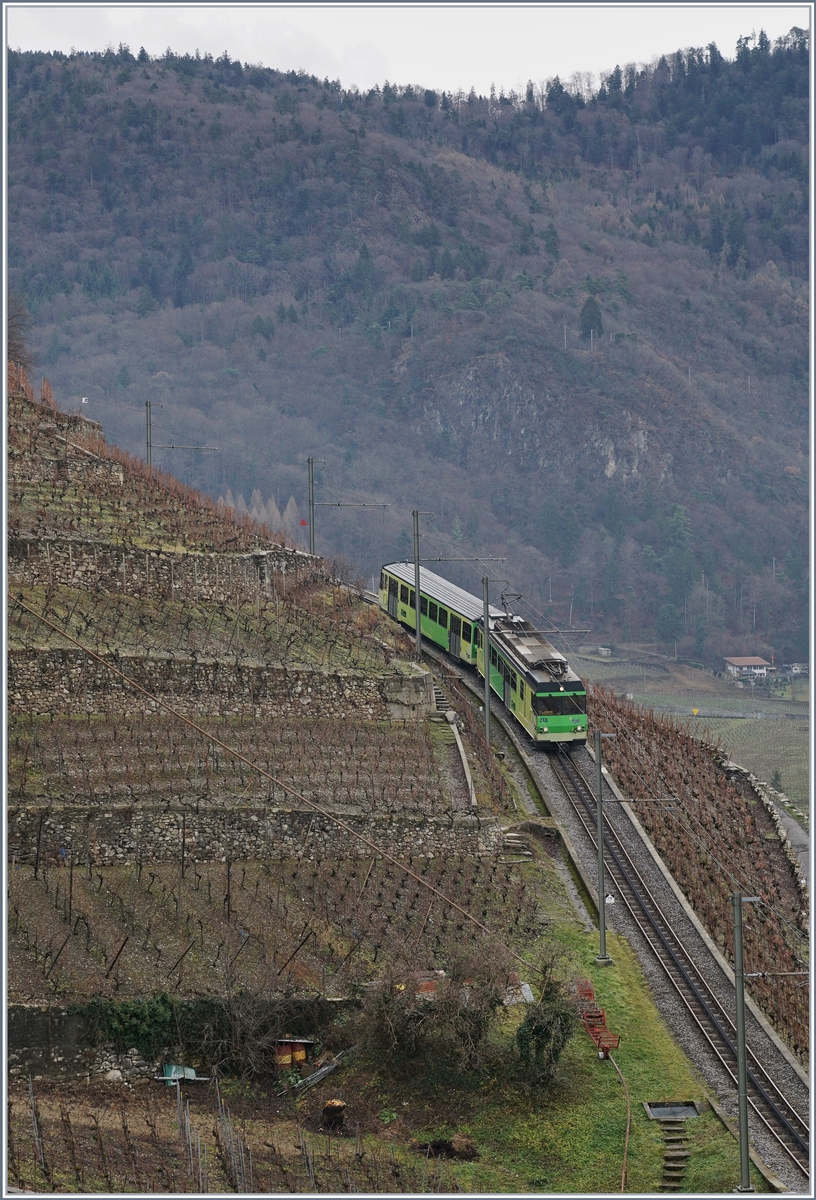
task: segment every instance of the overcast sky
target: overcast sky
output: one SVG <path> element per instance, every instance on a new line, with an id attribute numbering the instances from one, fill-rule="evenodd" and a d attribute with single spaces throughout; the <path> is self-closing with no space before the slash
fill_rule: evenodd
<path id="1" fill-rule="evenodd" d="M 141 45 L 153 56 L 169 47 L 176 52 L 208 52 L 284 70 L 299 70 L 363 89 L 386 81 L 419 84 L 439 90 L 521 88 L 529 78 L 538 83 L 557 74 L 566 80 L 578 70 L 596 75 L 620 63 L 652 61 L 653 56 L 714 41 L 727 57 L 733 57 L 736 38 L 764 28 L 773 41 L 795 25 L 808 29 L 810 11 L 806 5 L 740 4 L 454 4 L 156 4 L 11 4 L 5 5 L 7 44 L 14 48 L 68 51 L 101 49 L 124 41 L 136 52 Z"/>

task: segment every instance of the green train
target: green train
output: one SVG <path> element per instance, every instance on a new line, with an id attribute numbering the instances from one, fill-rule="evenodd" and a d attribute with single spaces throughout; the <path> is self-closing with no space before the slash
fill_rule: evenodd
<path id="1" fill-rule="evenodd" d="M 550 643 L 545 634 L 520 617 L 490 605 L 489 654 L 490 687 L 536 744 L 567 743 L 587 743 L 586 686 L 570 668 L 566 658 Z M 420 567 L 420 619 L 422 636 L 449 654 L 456 661 L 473 667 L 484 679 L 485 669 L 482 601 L 425 568 Z M 389 563 L 380 570 L 379 607 L 408 629 L 416 630 L 416 608 L 414 563 Z"/>

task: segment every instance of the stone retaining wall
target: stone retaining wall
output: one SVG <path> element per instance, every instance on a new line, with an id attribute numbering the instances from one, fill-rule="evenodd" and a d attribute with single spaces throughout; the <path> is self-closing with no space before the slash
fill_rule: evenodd
<path id="1" fill-rule="evenodd" d="M 72 1079 L 88 1082 L 99 1079 L 118 1084 L 150 1080 L 162 1074 L 162 1065 L 168 1061 L 193 1065 L 200 1074 L 209 1075 L 208 1063 L 202 1059 L 195 1046 L 168 1045 L 154 1058 L 146 1059 L 136 1047 L 122 1050 L 102 1038 L 87 1015 L 64 1006 L 15 1003 L 7 1007 L 8 1074 L 12 1078 L 26 1078 L 30 1075 L 35 1082 L 45 1078 Z M 289 1021 L 289 1031 L 313 1036 L 340 1011 L 354 1006 L 355 1001 L 318 999 L 313 996 L 294 1006 Z"/>
<path id="2" fill-rule="evenodd" d="M 131 1082 L 151 1078 L 161 1071 L 163 1056 L 151 1061 L 145 1060 L 135 1047 L 119 1053 L 110 1042 L 100 1044 L 86 1017 L 64 1007 L 12 1004 L 7 1009 L 7 1051 L 8 1075 L 12 1078 L 57 1078 L 80 1079 L 104 1078 L 111 1082 Z"/>
<path id="3" fill-rule="evenodd" d="M 332 820 L 294 801 L 291 809 L 275 806 L 237 806 L 228 810 L 217 804 L 199 806 L 197 810 L 151 804 L 94 806 L 10 806 L 8 812 L 7 856 L 19 863 L 64 864 L 71 855 L 77 865 L 179 862 L 183 851 L 187 864 L 216 861 L 277 860 L 297 855 L 309 858 L 372 857 L 371 847 L 353 835 L 358 833 L 395 856 L 434 858 L 441 855 L 478 856 L 498 852 L 503 837 L 497 817 L 465 814 L 428 815 L 419 809 L 405 810 L 397 816 L 326 804 L 320 806 L 343 821 L 349 829 L 341 828 Z"/>
<path id="4" fill-rule="evenodd" d="M 183 660 L 167 657 L 121 657 L 108 660 L 137 684 L 186 715 L 248 716 L 257 718 L 311 716 L 376 720 L 393 718 L 418 719 L 433 707 L 431 674 L 374 676 L 325 668 L 291 668 L 262 665 L 239 665 L 212 660 Z M 10 710 L 38 715 L 52 713 L 116 713 L 123 716 L 158 711 L 160 706 L 80 650 L 21 650 L 8 653 L 7 702 Z"/>
<path id="5" fill-rule="evenodd" d="M 784 853 L 790 864 L 795 883 L 800 895 L 801 902 L 798 923 L 805 933 L 809 933 L 809 887 L 798 856 L 780 819 L 778 810 L 773 798 L 787 799 L 763 782 L 748 770 L 731 762 L 721 763 L 727 774 L 744 778 L 769 815 Z"/>
<path id="6" fill-rule="evenodd" d="M 48 587 L 56 584 L 84 589 L 92 587 L 95 593 L 108 594 L 119 593 L 146 599 L 169 599 L 227 603 L 257 594 L 285 596 L 287 590 L 299 584 L 327 578 L 323 560 L 302 551 L 281 546 L 251 553 L 195 553 L 145 549 L 79 540 L 62 540 L 10 537 L 8 543 L 8 568 L 10 585 Z"/>

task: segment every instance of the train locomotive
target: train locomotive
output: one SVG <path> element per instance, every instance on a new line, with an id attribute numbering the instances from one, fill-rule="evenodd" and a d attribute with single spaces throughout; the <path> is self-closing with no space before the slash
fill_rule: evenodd
<path id="1" fill-rule="evenodd" d="M 585 744 L 587 735 L 586 688 L 564 657 L 549 641 L 546 634 L 510 611 L 489 606 L 488 665 L 491 689 L 536 744 L 569 743 Z M 481 600 L 425 568 L 420 566 L 420 619 L 422 636 L 446 652 L 454 660 L 472 667 L 484 678 L 485 664 L 484 614 Z M 408 629 L 416 630 L 416 608 L 414 564 L 408 561 L 383 565 L 380 576 L 379 607 Z"/>

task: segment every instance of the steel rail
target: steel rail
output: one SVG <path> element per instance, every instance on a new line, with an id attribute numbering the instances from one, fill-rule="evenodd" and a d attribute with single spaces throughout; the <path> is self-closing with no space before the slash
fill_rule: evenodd
<path id="1" fill-rule="evenodd" d="M 619 887 L 622 899 L 661 967 L 729 1077 L 736 1085 L 736 1076 L 701 1019 L 699 1008 L 730 1052 L 732 1060 L 736 1060 L 736 1048 L 683 966 L 634 885 L 626 876 L 626 870 L 620 864 L 619 869 L 636 901 L 637 905 L 648 919 L 698 1006 L 697 1011 L 682 989 L 679 982 L 630 904 L 624 890 Z M 749 1080 L 758 1095 L 797 1147 L 804 1152 L 807 1162 L 803 1164 L 797 1154 L 782 1138 L 751 1096 L 748 1100 L 758 1118 L 800 1172 L 809 1179 L 809 1144 L 791 1124 L 753 1074 L 749 1071 Z M 446 670 L 476 696 L 476 689 L 467 676 L 453 665 L 438 651 L 424 648 L 425 654 L 436 662 L 444 665 Z M 597 850 L 597 843 L 578 805 L 563 781 L 563 774 L 556 769 L 554 773 L 589 837 L 591 843 Z M 751 1057 L 780 1096 L 785 1106 L 808 1134 L 808 1127 L 791 1103 L 787 1100 L 751 1050 Z M 668 930 L 682 950 L 689 963 L 701 979 L 691 956 L 682 944 L 649 891 L 651 898 Z M 497 721 L 516 749 L 521 751 L 516 731 L 500 713 L 496 712 Z M 585 780 L 580 776 L 585 788 L 573 785 L 582 799 L 584 806 L 594 813 L 595 807 L 594 797 L 587 798 Z M 557 756 L 550 756 L 550 763 L 557 763 L 565 759 L 576 769 L 569 756 L 559 747 Z M 616 840 L 642 883 L 642 877 L 616 834 Z M 530 774 L 535 774 L 522 755 L 522 763 Z M 607 845 L 611 855 L 617 857 L 612 846 Z M 497 708 L 505 707 L 497 701 Z M 704 988 L 711 994 L 705 983 Z"/>
<path id="2" fill-rule="evenodd" d="M 722 1019 L 736 1036 L 736 1030 L 733 1020 L 715 993 L 701 974 L 693 957 L 663 911 L 640 871 L 632 859 L 617 830 L 611 827 L 619 848 L 659 917 L 668 933 L 682 952 L 686 961 L 694 972 L 700 986 L 705 992 L 708 998 L 708 1003 L 716 1007 Z M 749 1056 L 781 1101 L 799 1123 L 805 1132 L 809 1132 L 807 1122 L 785 1096 L 777 1084 L 769 1074 L 751 1047 L 746 1048 Z M 571 769 L 577 773 L 587 793 L 591 793 L 591 787 L 575 763 L 568 759 Z M 593 835 L 594 849 L 598 848 Z M 587 799 L 583 796 L 583 803 L 587 805 Z M 591 825 L 588 831 L 592 834 Z"/>
<path id="3" fill-rule="evenodd" d="M 616 869 L 618 889 L 629 912 L 664 971 L 725 1070 L 736 1084 L 736 1076 L 720 1047 L 725 1047 L 731 1061 L 736 1061 L 736 1046 L 669 940 L 674 941 L 709 995 L 711 991 L 700 977 L 692 959 L 649 891 L 649 897 L 665 927 L 664 931 L 628 873 L 614 844 L 610 833 L 648 893 L 647 888 L 616 832 L 608 824 L 603 843 Z M 752 1097 L 748 1099 L 756 1115 L 799 1170 L 808 1178 L 809 1143 L 768 1093 L 753 1071 L 749 1071 L 749 1083 L 759 1099 L 795 1145 L 795 1150 L 783 1139 L 766 1114 Z M 560 748 L 551 761 L 558 764 L 555 774 L 581 822 L 593 846 L 597 849 L 597 842 L 590 824 L 571 793 L 572 789 L 579 798 L 588 815 L 594 815 L 595 802 L 584 779 L 566 752 Z M 796 1121 L 807 1131 L 807 1125 L 790 1102 L 784 1096 L 752 1052 L 752 1058 Z M 665 954 L 660 949 L 634 910 L 626 891 L 651 927 Z M 717 1044 L 701 1018 L 700 1011 L 721 1044 Z M 693 1000 L 692 1005 L 675 975 L 680 977 Z M 803 1151 L 807 1160 L 804 1164 L 797 1155 L 796 1150 Z M 674 967 L 674 972 L 666 960 L 667 955 Z M 565 785 L 564 775 L 569 781 L 571 787 Z M 715 1004 L 722 1010 L 718 1000 Z"/>
<path id="4" fill-rule="evenodd" d="M 674 951 L 665 932 L 661 931 L 657 922 L 628 876 L 613 846 L 605 837 L 605 844 L 614 862 L 619 874 L 625 881 L 638 906 L 654 930 L 698 1006 L 702 1009 L 706 1018 L 734 1059 L 736 1056 L 736 1048 L 707 1001 Z M 732 1071 L 700 1020 L 699 1013 L 695 1012 L 664 961 L 658 949 L 633 910 L 623 889 L 617 880 L 623 900 L 658 960 L 728 1073 L 735 1079 Z M 756 1078 L 749 1071 L 749 1079 L 757 1092 L 792 1139 L 805 1150 L 807 1145 Z M 668 933 L 680 948 L 706 992 L 722 1013 L 721 1006 L 699 974 L 691 956 L 675 933 L 654 899 L 649 893 Z M 784 1096 L 752 1053 L 752 1057 L 768 1081 L 777 1092 L 785 1106 L 806 1131 L 807 1125 Z M 571 778 L 572 785 L 588 811 L 594 811 L 594 799 L 589 796 L 583 777 L 577 771 L 581 784 Z M 804 1170 L 802 1165 L 753 1103 L 754 1110 L 789 1156 Z M 567 794 L 593 845 L 598 848 L 592 830 L 565 787 Z M 614 838 L 642 883 L 642 879 L 616 833 Z M 576 771 L 575 765 L 570 762 L 567 771 L 569 775 Z M 566 756 L 559 755 L 559 762 L 563 767 Z M 731 1019 L 724 1014 L 729 1024 Z M 563 787 L 563 780 L 559 777 Z"/>

